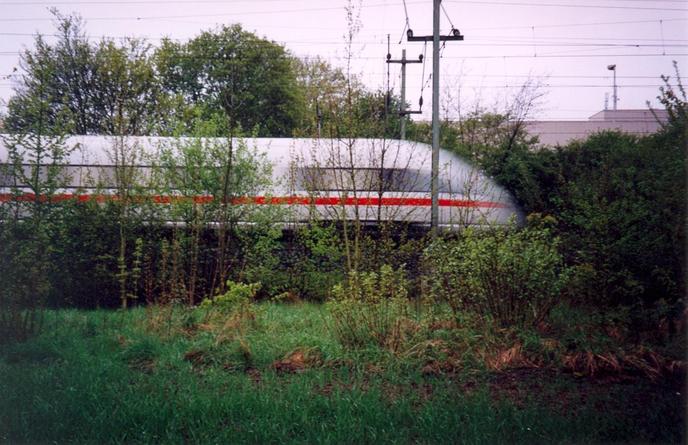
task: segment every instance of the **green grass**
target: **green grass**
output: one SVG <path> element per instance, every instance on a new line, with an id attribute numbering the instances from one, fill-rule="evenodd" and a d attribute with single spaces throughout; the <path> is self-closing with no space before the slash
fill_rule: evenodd
<path id="1" fill-rule="evenodd" d="M 450 375 L 430 377 L 422 375 L 422 360 L 408 359 L 373 346 L 358 351 L 343 348 L 328 328 L 328 314 L 323 306 L 304 304 L 292 306 L 262 304 L 254 321 L 218 341 L 217 332 L 201 329 L 203 313 L 180 308 L 174 312 L 170 325 L 159 321 L 151 329 L 151 312 L 141 308 L 123 312 L 62 310 L 49 313 L 43 335 L 24 343 L 0 347 L 0 441 L 7 443 L 366 443 L 581 443 L 615 441 L 641 441 L 680 442 L 682 398 L 664 386 L 640 382 L 633 385 L 597 385 L 554 373 L 530 375 L 493 374 L 471 368 Z M 278 372 L 272 365 L 300 350 L 314 358 L 298 373 Z M 185 335 L 180 329 L 196 326 Z"/>

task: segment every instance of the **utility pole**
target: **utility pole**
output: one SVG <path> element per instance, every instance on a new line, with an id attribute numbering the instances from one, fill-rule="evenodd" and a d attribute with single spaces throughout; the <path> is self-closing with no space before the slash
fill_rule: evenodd
<path id="1" fill-rule="evenodd" d="M 405 140 L 406 115 L 411 114 L 421 114 L 422 110 L 418 110 L 414 111 L 410 110 L 406 110 L 406 64 L 413 63 L 423 63 L 423 56 L 420 54 L 418 60 L 406 60 L 406 50 L 402 49 L 402 58 L 399 60 L 391 60 L 391 55 L 388 51 L 387 58 L 387 63 L 397 63 L 401 64 L 401 100 L 399 112 L 400 119 L 400 139 Z"/>
<path id="2" fill-rule="evenodd" d="M 439 109 L 439 88 L 440 68 L 439 63 L 440 41 L 461 41 L 465 39 L 456 28 L 451 30 L 451 35 L 445 36 L 440 36 L 439 30 L 440 26 L 440 8 L 441 0 L 433 0 L 433 36 L 428 36 L 414 37 L 411 28 L 407 32 L 407 39 L 409 42 L 416 41 L 433 41 L 433 94 L 432 117 L 432 145 L 431 200 L 431 227 L 435 235 L 438 231 L 439 211 L 439 150 L 440 132 Z"/>

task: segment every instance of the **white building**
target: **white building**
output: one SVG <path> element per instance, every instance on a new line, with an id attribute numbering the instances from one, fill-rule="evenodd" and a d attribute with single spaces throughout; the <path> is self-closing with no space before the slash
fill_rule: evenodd
<path id="1" fill-rule="evenodd" d="M 587 121 L 534 121 L 526 123 L 528 133 L 539 138 L 540 144 L 547 146 L 565 145 L 573 140 L 582 140 L 595 133 L 607 130 L 616 130 L 627 133 L 641 136 L 651 134 L 659 130 L 663 122 L 667 122 L 668 116 L 666 110 L 658 110 L 638 109 L 636 110 L 603 110 L 589 117 Z"/>

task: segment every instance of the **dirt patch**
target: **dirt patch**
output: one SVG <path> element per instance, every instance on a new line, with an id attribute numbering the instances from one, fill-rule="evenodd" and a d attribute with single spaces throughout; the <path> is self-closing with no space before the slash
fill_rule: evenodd
<path id="1" fill-rule="evenodd" d="M 155 371 L 156 367 L 156 363 L 154 359 L 142 358 L 143 359 L 134 360 L 129 363 L 129 367 L 134 370 L 141 372 L 145 374 L 151 374 Z"/>
<path id="2" fill-rule="evenodd" d="M 330 382 L 324 385 L 320 386 L 316 386 L 315 391 L 318 394 L 327 397 L 331 396 L 335 388 L 335 387 L 334 383 Z"/>
<path id="3" fill-rule="evenodd" d="M 272 363 L 271 368 L 280 373 L 299 373 L 304 371 L 305 369 L 322 366 L 323 362 L 319 351 L 312 349 L 298 349 L 288 354 L 282 359 Z"/>
<path id="4" fill-rule="evenodd" d="M 191 363 L 192 365 L 197 366 L 206 363 L 205 351 L 201 350 L 194 349 L 189 351 L 185 353 L 183 359 Z"/>
<path id="5" fill-rule="evenodd" d="M 454 375 L 460 371 L 460 364 L 455 360 L 449 358 L 445 360 L 430 360 L 423 366 L 421 370 L 421 374 L 425 377 L 436 377 L 450 375 Z"/>
<path id="6" fill-rule="evenodd" d="M 245 374 L 252 380 L 255 385 L 259 385 L 262 381 L 262 375 L 261 373 L 258 369 L 250 367 L 245 370 Z"/>

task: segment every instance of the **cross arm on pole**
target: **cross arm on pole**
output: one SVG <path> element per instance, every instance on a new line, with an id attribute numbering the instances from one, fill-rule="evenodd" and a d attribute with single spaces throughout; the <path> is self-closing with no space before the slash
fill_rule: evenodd
<path id="1" fill-rule="evenodd" d="M 420 55 L 418 60 L 408 59 L 389 59 L 385 62 L 390 63 L 398 63 L 405 64 L 418 63 L 422 63 L 423 59 L 422 55 Z"/>
<path id="2" fill-rule="evenodd" d="M 439 39 L 441 41 L 464 41 L 464 36 L 460 34 L 459 30 L 455 28 L 451 30 L 451 35 L 444 36 L 440 36 Z M 407 41 L 411 42 L 428 41 L 433 41 L 433 36 L 414 36 L 413 32 L 410 28 L 407 32 Z"/>

